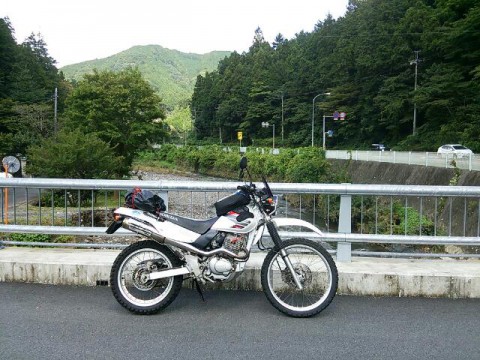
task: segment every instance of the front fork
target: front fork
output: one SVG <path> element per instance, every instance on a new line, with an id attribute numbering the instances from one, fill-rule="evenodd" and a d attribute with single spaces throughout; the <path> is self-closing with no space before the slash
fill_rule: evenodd
<path id="1" fill-rule="evenodd" d="M 266 220 L 266 226 L 274 244 L 280 250 L 280 254 L 291 274 L 294 281 L 296 285 L 299 290 L 303 290 L 303 286 L 300 281 L 296 273 L 285 249 L 281 248 L 281 244 L 282 242 L 275 225 L 271 219 Z"/>

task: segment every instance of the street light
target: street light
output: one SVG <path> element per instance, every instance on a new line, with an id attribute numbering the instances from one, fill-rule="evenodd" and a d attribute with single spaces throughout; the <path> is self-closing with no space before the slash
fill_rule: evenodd
<path id="1" fill-rule="evenodd" d="M 315 110 L 315 106 L 314 108 L 316 98 L 322 95 L 328 96 L 332 94 L 329 92 L 325 92 L 327 93 L 321 93 L 317 95 L 313 98 L 312 105 L 312 121 L 311 140 L 311 145 L 313 148 L 314 144 L 314 124 Z M 323 131 L 325 131 L 325 120 L 323 123 Z"/>
<path id="2" fill-rule="evenodd" d="M 273 128 L 273 144 L 272 148 L 275 149 L 275 124 L 270 125 L 269 122 L 262 122 L 261 124 L 263 128 L 269 128 L 267 127 L 272 126 Z"/>
<path id="3" fill-rule="evenodd" d="M 417 86 L 418 66 L 418 64 L 421 60 L 418 55 L 419 55 L 419 51 L 417 50 L 418 51 L 414 51 L 415 55 L 415 59 L 410 61 L 410 65 L 415 65 L 415 74 L 414 91 L 414 95 L 415 97 Z M 416 114 L 417 112 L 415 98 L 414 101 L 414 105 L 413 124 L 413 136 L 417 135 L 416 134 Z"/>

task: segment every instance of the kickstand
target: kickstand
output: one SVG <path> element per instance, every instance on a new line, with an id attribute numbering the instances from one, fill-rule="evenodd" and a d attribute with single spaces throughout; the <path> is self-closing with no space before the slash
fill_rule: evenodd
<path id="1" fill-rule="evenodd" d="M 192 289 L 194 285 L 200 296 L 203 302 L 205 302 L 206 301 L 203 294 L 202 290 L 199 283 L 197 279 L 194 278 L 192 281 Z"/>

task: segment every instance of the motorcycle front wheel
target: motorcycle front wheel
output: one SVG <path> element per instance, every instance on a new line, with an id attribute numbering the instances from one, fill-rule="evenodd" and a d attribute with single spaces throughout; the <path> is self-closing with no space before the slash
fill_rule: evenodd
<path id="1" fill-rule="evenodd" d="M 117 301 L 124 307 L 132 312 L 139 314 L 151 314 L 156 313 L 169 305 L 177 296 L 180 292 L 183 280 L 183 275 L 153 280 L 148 280 L 146 276 L 151 272 L 160 270 L 173 268 L 181 266 L 180 260 L 169 248 L 154 241 L 147 240 L 138 242 L 131 245 L 126 248 L 118 255 L 113 264 L 110 276 L 110 283 L 113 294 Z"/>
<path id="2" fill-rule="evenodd" d="M 272 249 L 265 258 L 261 271 L 261 281 L 263 290 L 270 303 L 278 310 L 292 317 L 310 317 L 316 315 L 327 307 L 335 296 L 338 284 L 338 272 L 332 257 L 319 243 L 306 239 L 292 239 L 281 243 L 281 247 Z M 281 255 L 281 249 L 285 251 L 291 263 L 302 289 L 298 288 L 290 270 Z"/>

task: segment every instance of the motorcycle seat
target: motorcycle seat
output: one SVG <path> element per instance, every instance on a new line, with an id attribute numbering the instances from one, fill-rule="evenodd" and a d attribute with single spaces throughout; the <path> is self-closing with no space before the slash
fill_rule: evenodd
<path id="1" fill-rule="evenodd" d="M 213 218 L 205 220 L 198 220 L 179 216 L 167 213 L 162 213 L 163 217 L 167 220 L 182 227 L 199 234 L 203 234 L 207 232 L 218 219 L 218 217 Z"/>

